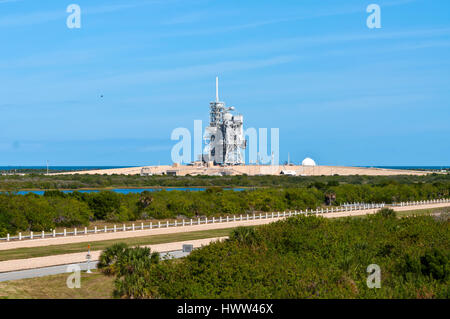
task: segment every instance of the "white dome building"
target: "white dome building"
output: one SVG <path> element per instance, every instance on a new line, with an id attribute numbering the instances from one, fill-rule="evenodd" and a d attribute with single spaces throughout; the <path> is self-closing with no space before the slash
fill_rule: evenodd
<path id="1" fill-rule="evenodd" d="M 308 157 L 306 158 L 302 161 L 302 166 L 315 166 L 317 165 L 315 161 L 312 159 Z"/>

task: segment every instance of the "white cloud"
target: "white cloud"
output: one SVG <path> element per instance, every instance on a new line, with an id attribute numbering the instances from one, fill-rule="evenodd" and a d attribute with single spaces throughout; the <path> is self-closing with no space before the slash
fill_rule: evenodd
<path id="1" fill-rule="evenodd" d="M 64 10 L 45 11 L 24 13 L 20 14 L 8 15 L 0 18 L 0 27 L 12 27 L 44 23 L 66 18 L 67 14 L 64 7 Z M 174 1 L 161 1 L 155 0 L 153 1 L 144 1 L 133 3 L 108 5 L 82 8 L 82 13 L 87 14 L 99 14 L 113 12 L 132 8 L 140 6 L 155 4 L 160 4 Z M 14 0 L 4 0 L 5 3 Z"/>

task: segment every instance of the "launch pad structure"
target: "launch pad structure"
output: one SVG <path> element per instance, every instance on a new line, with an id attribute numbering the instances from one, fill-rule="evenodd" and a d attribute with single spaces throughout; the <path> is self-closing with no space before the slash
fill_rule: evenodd
<path id="1" fill-rule="evenodd" d="M 205 151 L 202 157 L 203 163 L 212 162 L 216 165 L 239 165 L 244 164 L 244 157 L 242 153 L 246 147 L 246 142 L 243 130 L 243 116 L 240 114 L 233 114 L 235 107 L 226 107 L 226 103 L 219 100 L 219 88 L 218 77 L 216 77 L 216 100 L 210 103 L 210 121 L 209 126 L 205 128 L 205 135 L 204 139 L 206 144 Z"/>

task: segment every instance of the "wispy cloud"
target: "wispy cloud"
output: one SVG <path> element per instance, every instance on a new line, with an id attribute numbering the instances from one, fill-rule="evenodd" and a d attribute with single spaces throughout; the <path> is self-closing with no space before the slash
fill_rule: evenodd
<path id="1" fill-rule="evenodd" d="M 348 34 L 336 34 L 283 38 L 270 41 L 258 42 L 249 42 L 235 46 L 222 47 L 210 49 L 186 51 L 173 53 L 162 56 L 149 56 L 141 58 L 142 61 L 147 61 L 170 58 L 175 59 L 182 57 L 185 58 L 192 58 L 211 57 L 217 55 L 226 56 L 247 54 L 256 55 L 260 55 L 264 53 L 277 52 L 281 52 L 294 49 L 326 45 L 327 47 L 326 54 L 331 53 L 330 44 L 357 43 L 362 41 L 385 40 L 397 40 L 401 39 L 406 40 L 412 39 L 415 41 L 409 46 L 416 47 L 446 46 L 447 41 L 429 41 L 425 45 L 423 40 L 419 46 L 418 43 L 420 40 L 443 36 L 445 37 L 450 36 L 450 28 L 434 28 L 432 29 L 420 29 L 404 31 L 376 32 L 367 32 Z M 401 48 L 408 49 L 404 42 L 401 46 L 395 46 L 395 50 L 400 50 Z M 366 50 L 373 50 L 371 46 Z"/>
<path id="2" fill-rule="evenodd" d="M 65 18 L 68 14 L 63 10 L 50 10 L 48 11 L 41 11 L 9 15 L 0 18 L 0 27 L 13 27 L 31 25 L 45 23 Z M 129 9 L 147 5 L 158 4 L 164 4 L 168 2 L 178 1 L 177 0 L 169 1 L 154 0 L 152 1 L 144 1 L 133 3 L 115 4 L 99 6 L 82 7 L 83 14 L 98 14 L 109 13 Z M 4 2 L 15 1 L 17 0 L 4 0 Z"/>
<path id="3" fill-rule="evenodd" d="M 215 28 L 211 27 L 194 30 L 189 30 L 172 32 L 160 35 L 160 36 L 165 37 L 196 36 L 208 35 L 213 34 L 231 32 L 277 24 L 320 18 L 332 16 L 346 15 L 361 12 L 365 12 L 365 6 L 361 5 L 354 5 L 350 6 L 340 5 L 331 9 L 323 10 L 318 10 L 315 12 L 310 12 L 299 14 L 292 13 L 292 15 L 278 18 L 261 20 L 242 24 L 230 25 Z M 395 1 L 387 1 L 379 3 L 384 7 L 387 6 L 396 6 L 408 4 L 418 0 L 397 0 Z M 179 17 L 180 21 L 184 19 L 194 19 L 194 14 L 191 16 L 188 15 Z"/>
<path id="4" fill-rule="evenodd" d="M 98 79 L 103 83 L 123 85 L 123 83 L 131 84 L 132 83 L 147 83 L 145 82 L 172 80 L 179 78 L 187 78 L 207 76 L 223 73 L 268 67 L 283 64 L 289 63 L 299 58 L 293 55 L 284 55 L 261 59 L 224 61 L 215 63 L 187 66 L 182 67 L 131 73 L 118 75 L 105 79 Z"/>
<path id="5" fill-rule="evenodd" d="M 0 0 L 0 4 L 7 3 L 20 2 L 23 0 Z"/>

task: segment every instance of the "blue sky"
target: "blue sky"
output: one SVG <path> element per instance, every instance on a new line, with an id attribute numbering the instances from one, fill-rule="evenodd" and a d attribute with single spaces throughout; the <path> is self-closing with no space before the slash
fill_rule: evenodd
<path id="1" fill-rule="evenodd" d="M 220 97 L 244 115 L 244 127 L 280 128 L 280 160 L 300 161 L 308 155 L 321 164 L 346 165 L 450 165 L 450 2 L 446 0 L 344 0 L 223 1 L 191 0 L 124 0 L 92 1 L 0 0 L 0 157 L 0 165 L 44 165 L 47 159 L 51 165 L 147 165 L 170 163 L 170 150 L 176 142 L 170 140 L 171 131 L 178 126 L 192 129 L 195 118 L 208 122 L 209 103 L 215 96 L 215 75 L 220 76 Z M 68 29 L 66 8 L 71 2 L 81 6 L 81 29 Z M 371 2 L 381 6 L 381 29 L 368 29 L 366 8 Z"/>

